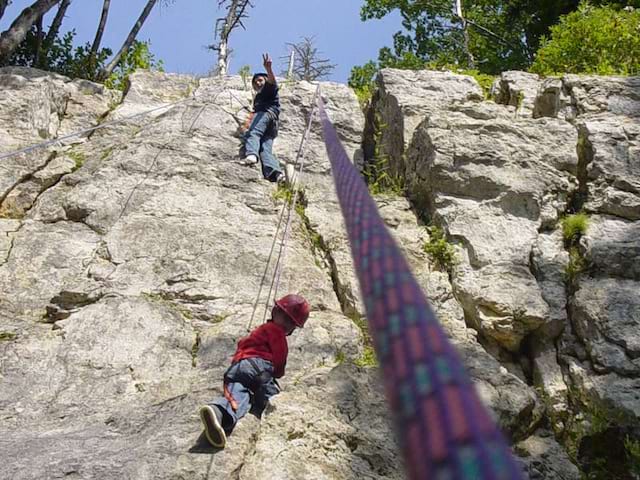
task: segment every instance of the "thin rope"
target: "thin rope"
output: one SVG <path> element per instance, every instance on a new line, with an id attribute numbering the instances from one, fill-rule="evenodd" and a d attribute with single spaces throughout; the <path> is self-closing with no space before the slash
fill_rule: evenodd
<path id="1" fill-rule="evenodd" d="M 178 105 L 192 99 L 192 96 L 184 99 L 161 106 L 150 109 L 142 112 L 118 119 L 110 121 L 85 129 L 76 131 L 70 134 L 54 139 L 36 144 L 14 151 L 6 153 L 0 155 L 0 160 L 21 154 L 27 153 L 40 148 L 45 148 L 68 139 L 83 135 L 91 132 L 127 121 L 139 117 L 144 116 L 156 111 Z"/>
<path id="2" fill-rule="evenodd" d="M 265 311 L 263 317 L 263 323 L 265 323 L 272 292 L 274 292 L 273 297 L 273 302 L 276 299 L 284 263 L 286 254 L 286 246 L 288 241 L 292 218 L 295 211 L 298 199 L 299 186 L 303 171 L 304 165 L 304 148 L 311 130 L 312 125 L 317 106 L 317 100 L 320 90 L 320 84 L 318 84 L 313 97 L 312 104 L 312 108 L 307 125 L 299 146 L 294 165 L 299 165 L 299 171 L 291 181 L 293 188 L 293 198 L 288 213 L 288 217 L 279 251 L 274 274 L 265 306 Z"/>
<path id="3" fill-rule="evenodd" d="M 250 331 L 253 324 L 254 317 L 257 310 L 257 307 L 260 302 L 260 298 L 263 288 L 265 284 L 265 280 L 267 276 L 268 270 L 278 238 L 278 232 L 279 232 L 287 205 L 287 202 L 285 202 L 282 208 L 279 216 L 279 220 L 274 234 L 272 243 L 270 251 L 260 283 L 259 289 L 255 300 L 253 306 L 252 314 L 249 323 L 247 327 L 247 331 Z M 268 304 L 268 297 L 267 298 L 267 306 Z"/>
<path id="4" fill-rule="evenodd" d="M 137 190 L 147 179 L 149 175 L 154 168 L 160 155 L 172 141 L 171 138 L 161 146 L 159 150 L 156 154 L 150 166 L 146 171 L 144 176 L 134 187 L 127 198 L 123 208 L 117 218 L 116 223 L 119 221 L 127 209 L 131 199 Z M 185 133 L 190 134 L 193 128 L 207 106 L 206 103 L 201 106 L 199 111 L 192 122 L 190 126 Z M 184 112 L 183 114 L 183 120 L 184 118 Z M 215 96 L 214 99 L 215 102 Z"/>

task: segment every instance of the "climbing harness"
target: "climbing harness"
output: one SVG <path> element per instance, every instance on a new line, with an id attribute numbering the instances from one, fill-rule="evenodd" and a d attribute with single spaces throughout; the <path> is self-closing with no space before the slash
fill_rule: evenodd
<path id="1" fill-rule="evenodd" d="M 319 96 L 320 86 L 318 85 L 315 91 L 311 106 L 311 111 L 306 129 L 301 140 L 296 156 L 294 164 L 294 174 L 288 183 L 292 186 L 292 197 L 291 202 L 285 201 L 281 210 L 268 257 L 257 294 L 253 306 L 252 314 L 246 330 L 250 331 L 254 321 L 255 315 L 262 293 L 269 268 L 278 239 L 278 235 L 286 212 L 287 212 L 287 220 L 277 257 L 272 278 L 266 299 L 264 312 L 262 322 L 266 321 L 269 306 L 273 304 L 277 295 L 282 270 L 281 266 L 284 262 L 286 250 L 293 214 L 296 210 L 296 206 L 299 198 L 299 180 L 302 176 L 304 165 L 304 150 L 311 128 L 317 107 L 316 101 Z M 298 172 L 295 174 L 295 167 L 298 167 Z"/>
<path id="2" fill-rule="evenodd" d="M 521 471 L 500 432 L 480 400 L 457 352 L 448 339 L 412 274 L 406 261 L 384 224 L 360 174 L 350 161 L 324 108 L 322 98 L 317 98 L 327 152 L 331 163 L 334 181 L 346 226 L 351 250 L 365 305 L 370 330 L 373 337 L 390 405 L 393 411 L 409 477 L 414 480 L 433 479 L 471 480 L 522 479 Z"/>

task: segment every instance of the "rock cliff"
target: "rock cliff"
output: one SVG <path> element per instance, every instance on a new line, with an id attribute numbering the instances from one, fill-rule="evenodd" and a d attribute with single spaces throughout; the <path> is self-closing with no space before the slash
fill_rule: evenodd
<path id="1" fill-rule="evenodd" d="M 38 150 L 0 160 L 0 445 L 2 478 L 299 479 L 404 478 L 383 393 L 371 363 L 363 309 L 319 127 L 313 128 L 305 150 L 304 190 L 293 223 L 280 290 L 301 292 L 311 300 L 312 314 L 306 328 L 292 336 L 284 389 L 260 420 L 248 415 L 231 436 L 228 448 L 218 453 L 204 445 L 196 407 L 221 392 L 221 378 L 238 339 L 245 335 L 285 198 L 254 169 L 238 166 L 238 124 L 251 97 L 240 77 L 217 79 L 154 73 L 135 73 L 124 96 L 94 84 L 27 69 L 0 68 L 0 151 L 6 152 L 97 125 L 108 126 Z M 531 478 L 580 479 L 576 461 L 586 469 L 600 457 L 593 452 L 605 433 L 620 441 L 634 438 L 638 412 L 638 344 L 640 260 L 640 100 L 638 79 L 575 77 L 545 79 L 508 71 L 495 83 L 490 103 L 473 78 L 448 73 L 381 71 L 379 88 L 365 120 L 353 93 L 343 85 L 322 83 L 322 96 L 347 150 L 359 166 L 383 159 L 409 195 L 378 195 L 378 206 L 459 352 L 482 397 L 512 442 Z M 281 85 L 283 116 L 275 149 L 281 161 L 292 166 L 311 110 L 315 86 L 303 83 Z M 456 261 L 440 269 L 424 248 L 431 238 L 425 224 L 442 226 L 456 253 Z M 589 213 L 588 228 L 573 245 L 562 238 L 562 218 L 581 209 Z M 264 298 L 254 322 L 263 319 Z"/>

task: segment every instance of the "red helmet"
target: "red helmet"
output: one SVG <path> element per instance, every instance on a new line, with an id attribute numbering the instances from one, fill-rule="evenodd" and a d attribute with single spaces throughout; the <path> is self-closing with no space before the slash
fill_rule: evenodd
<path id="1" fill-rule="evenodd" d="M 290 294 L 281 298 L 275 302 L 277 306 L 285 312 L 293 321 L 297 327 L 302 328 L 309 316 L 310 310 L 310 306 L 306 299 L 299 295 L 295 294 Z"/>

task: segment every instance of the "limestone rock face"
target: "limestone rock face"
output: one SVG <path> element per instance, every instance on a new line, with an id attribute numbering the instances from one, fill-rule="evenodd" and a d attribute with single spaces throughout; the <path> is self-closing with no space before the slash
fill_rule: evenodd
<path id="1" fill-rule="evenodd" d="M 2 478 L 288 479 L 405 478 L 377 369 L 359 366 L 369 339 L 360 329 L 366 319 L 320 129 L 314 124 L 301 151 L 301 139 L 311 115 L 316 86 L 305 82 L 281 85 L 282 116 L 275 150 L 290 179 L 298 178 L 302 187 L 291 219 L 277 292 L 299 291 L 311 301 L 312 315 L 305 328 L 289 338 L 290 355 L 282 393 L 274 398 L 261 420 L 249 415 L 236 428 L 225 451 L 214 452 L 201 437 L 197 407 L 221 393 L 221 381 L 238 339 L 269 316 L 268 293 L 280 244 L 271 253 L 273 238 L 284 234 L 283 195 L 255 169 L 238 166 L 239 132 L 252 97 L 241 77 L 195 79 L 186 75 L 140 72 L 132 75 L 125 96 L 95 84 L 28 69 L 0 68 L 0 151 L 8 152 L 98 125 L 105 127 L 0 161 L 0 445 Z M 638 426 L 640 287 L 640 207 L 637 79 L 577 77 L 543 79 L 521 72 L 505 72 L 493 87 L 494 102 L 485 102 L 480 86 L 470 77 L 445 72 L 382 70 L 371 110 L 365 119 L 352 92 L 345 86 L 323 82 L 321 94 L 346 150 L 358 166 L 381 159 L 406 186 L 408 197 L 376 195 L 379 210 L 465 364 L 480 396 L 511 440 L 530 479 L 578 479 L 580 474 L 563 448 L 593 425 L 593 413 Z M 455 262 L 441 267 L 424 248 L 435 239 L 424 223 L 439 224 L 455 250 Z M 561 217 L 580 208 L 589 214 L 588 230 L 572 244 L 562 237 Z"/>
<path id="2" fill-rule="evenodd" d="M 599 418 L 614 426 L 622 421 L 627 431 L 638 426 L 638 389 L 637 351 L 639 272 L 638 241 L 640 159 L 638 78 L 612 78 L 576 76 L 543 79 L 525 72 L 505 72 L 495 81 L 492 91 L 493 103 L 465 96 L 466 88 L 458 88 L 458 95 L 441 96 L 442 103 L 422 102 L 423 108 L 413 106 L 417 99 L 385 93 L 406 83 L 405 91 L 434 90 L 460 81 L 459 75 L 431 72 L 418 74 L 384 70 L 377 79 L 382 88 L 374 100 L 368 121 L 384 127 L 371 137 L 377 142 L 364 152 L 378 155 L 366 162 L 388 161 L 388 165 L 407 187 L 409 197 L 422 218 L 443 228 L 458 257 L 448 266 L 453 298 L 464 310 L 464 322 L 476 330 L 479 341 L 504 367 L 542 392 L 547 424 L 565 447 L 576 448 L 582 435 L 589 435 Z M 547 433 L 523 440 L 517 450 L 525 459 L 531 478 L 579 478 L 578 473 Z M 588 214 L 588 226 L 578 239 L 562 238 L 562 217 L 582 210 Z M 400 132 L 398 125 L 413 126 Z"/>
<path id="3" fill-rule="evenodd" d="M 454 271 L 454 286 L 469 319 L 477 329 L 508 350 L 517 351 L 523 338 L 549 322 L 549 308 L 531 270 L 531 255 L 541 229 L 549 228 L 555 224 L 566 203 L 568 192 L 576 186 L 575 174 L 578 161 L 574 146 L 577 141 L 575 129 L 567 122 L 516 118 L 500 105 L 479 103 L 456 106 L 452 110 L 430 115 L 418 128 L 408 152 L 407 178 L 415 202 L 428 208 L 436 222 L 440 222 L 461 246 L 460 261 Z"/>
<path id="4" fill-rule="evenodd" d="M 2 113 L 0 150 L 6 152 L 104 122 L 108 127 L 28 154 L 2 160 L 0 208 L 0 426 L 1 478 L 26 478 L 252 478 L 254 465 L 269 464 L 259 475 L 278 478 L 274 438 L 281 438 L 292 460 L 305 453 L 292 431 L 299 431 L 327 446 L 305 461 L 313 472 L 326 470 L 329 478 L 347 478 L 355 472 L 369 478 L 402 478 L 402 471 L 381 387 L 373 369 L 357 369 L 352 364 L 362 353 L 363 340 L 359 328 L 344 315 L 324 252 L 313 250 L 309 217 L 325 232 L 342 229 L 324 147 L 316 131 L 306 150 L 308 193 L 303 204 L 314 213 L 293 215 L 278 293 L 300 291 L 311 301 L 313 312 L 306 328 L 292 336 L 284 392 L 262 423 L 250 416 L 241 422 L 225 451 L 216 453 L 203 444 L 197 406 L 221 394 L 222 377 L 239 338 L 264 320 L 266 296 L 274 271 L 274 255 L 252 323 L 252 312 L 283 206 L 274 185 L 263 180 L 258 170 L 238 165 L 238 128 L 251 97 L 240 78 L 195 80 L 191 77 L 157 73 L 134 73 L 125 99 L 96 85 L 29 70 L 0 71 Z M 304 84 L 282 85 L 283 116 L 276 151 L 284 164 L 293 163 L 311 110 L 315 86 Z M 328 108 L 351 153 L 358 158 L 363 120 L 355 95 L 342 85 L 323 85 Z M 319 413 L 333 415 L 313 426 Z"/>
<path id="5" fill-rule="evenodd" d="M 481 87 L 471 77 L 436 71 L 402 71 L 391 69 L 382 69 L 377 79 L 379 90 L 376 94 L 375 109 L 377 117 L 377 132 L 369 131 L 371 137 L 378 136 L 377 143 L 381 149 L 379 155 L 388 157 L 391 171 L 401 175 L 405 168 L 403 154 L 410 143 L 415 130 L 427 114 L 437 111 L 447 105 L 473 100 L 480 100 L 484 97 Z M 365 138 L 365 142 L 374 140 Z"/>
<path id="6" fill-rule="evenodd" d="M 499 78 L 494 81 L 491 93 L 497 103 L 516 107 L 517 116 L 528 117 L 533 116 L 536 101 L 538 94 L 540 78 L 537 74 L 533 74 L 517 71 L 508 71 L 502 73 Z"/>

